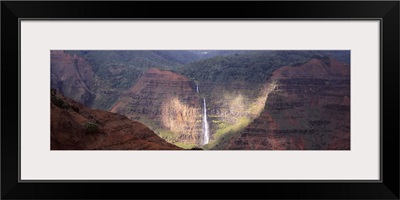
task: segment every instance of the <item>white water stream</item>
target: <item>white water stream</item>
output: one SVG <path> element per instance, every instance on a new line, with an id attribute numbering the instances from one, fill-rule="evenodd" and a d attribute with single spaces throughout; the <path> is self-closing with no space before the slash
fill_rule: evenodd
<path id="1" fill-rule="evenodd" d="M 205 145 L 209 143 L 209 127 L 207 119 L 207 108 L 205 99 L 203 96 L 203 107 L 202 124 L 202 132 L 203 136 L 202 145 Z M 197 83 L 196 85 L 196 90 L 198 94 L 199 92 L 199 88 Z"/>
<path id="2" fill-rule="evenodd" d="M 202 125 L 203 129 L 203 141 L 202 145 L 208 144 L 209 140 L 209 128 L 207 118 L 207 113 L 206 108 L 207 110 L 205 98 L 203 98 L 203 126 Z"/>

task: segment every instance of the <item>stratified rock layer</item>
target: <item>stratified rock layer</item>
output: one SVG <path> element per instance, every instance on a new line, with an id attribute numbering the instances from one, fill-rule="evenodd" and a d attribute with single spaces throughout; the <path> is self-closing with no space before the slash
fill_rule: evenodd
<path id="1" fill-rule="evenodd" d="M 92 110 L 79 103 L 67 98 L 53 90 L 51 96 L 51 149 L 54 150 L 179 150 L 181 148 L 169 143 L 157 136 L 154 132 L 144 125 L 138 122 L 133 121 L 124 116 L 114 113 L 98 110 Z"/>
<path id="2" fill-rule="evenodd" d="M 224 149 L 255 149 L 260 150 L 264 149 L 279 150 L 311 150 L 315 149 L 320 150 L 334 150 L 338 149 L 345 150 L 350 150 L 350 69 L 349 65 L 328 58 L 326 59 L 313 59 L 303 65 L 297 66 L 288 66 L 280 68 L 274 72 L 267 84 L 275 86 L 274 90 L 269 93 L 264 110 L 261 115 L 245 128 L 241 133 L 236 135 Z"/>
<path id="3" fill-rule="evenodd" d="M 155 68 L 151 68 L 145 72 L 137 80 L 131 89 L 124 94 L 118 100 L 111 109 L 112 112 L 120 113 L 132 119 L 137 120 L 145 124 L 154 130 L 162 137 L 166 139 L 170 142 L 179 142 L 189 144 L 199 144 L 201 139 L 201 101 L 200 96 L 196 91 L 196 87 L 195 83 L 186 77 L 182 76 L 170 71 L 163 71 Z"/>

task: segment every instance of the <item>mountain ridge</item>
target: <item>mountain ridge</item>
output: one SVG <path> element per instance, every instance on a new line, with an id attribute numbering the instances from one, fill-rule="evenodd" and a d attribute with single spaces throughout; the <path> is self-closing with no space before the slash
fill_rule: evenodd
<path id="1" fill-rule="evenodd" d="M 159 137 L 149 128 L 138 122 L 129 120 L 127 117 L 114 113 L 98 110 L 93 110 L 62 95 L 53 88 L 51 91 L 51 150 L 180 150 L 181 148 L 167 142 Z"/>

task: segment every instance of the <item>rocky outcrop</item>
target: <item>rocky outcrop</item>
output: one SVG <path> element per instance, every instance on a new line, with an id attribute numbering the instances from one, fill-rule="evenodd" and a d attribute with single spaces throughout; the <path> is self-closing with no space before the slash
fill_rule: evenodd
<path id="1" fill-rule="evenodd" d="M 94 75 L 92 70 L 92 66 L 83 58 L 79 56 L 66 53 L 63 51 L 54 50 L 56 51 L 51 51 L 51 87 L 56 89 L 74 100 L 89 106 L 93 103 L 95 97 L 95 93 L 93 92 L 94 82 Z"/>
<path id="2" fill-rule="evenodd" d="M 201 101 L 200 96 L 196 91 L 196 87 L 195 83 L 186 77 L 177 74 L 171 71 L 165 71 L 154 68 L 151 68 L 143 73 L 136 81 L 132 88 L 121 96 L 111 109 L 112 112 L 120 113 L 132 119 L 142 122 L 151 128 L 162 137 L 173 143 L 199 144 L 201 131 Z"/>
<path id="3" fill-rule="evenodd" d="M 118 114 L 105 111 L 90 109 L 79 103 L 65 97 L 52 89 L 51 96 L 51 150 L 179 150 L 181 148 L 169 143 L 157 136 L 154 132 L 144 125 L 138 122 L 130 120 L 126 117 Z"/>
<path id="4" fill-rule="evenodd" d="M 288 66 L 280 68 L 274 72 L 267 85 L 275 85 L 273 89 L 268 95 L 264 110 L 259 117 L 252 122 L 239 134 L 232 138 L 225 149 L 253 149 L 260 150 L 264 149 L 279 150 L 311 150 L 315 149 L 322 150 L 332 150 L 337 149 L 346 150 L 350 150 L 350 68 L 348 64 L 342 63 L 330 58 L 324 59 L 313 59 L 303 65 L 297 66 Z"/>

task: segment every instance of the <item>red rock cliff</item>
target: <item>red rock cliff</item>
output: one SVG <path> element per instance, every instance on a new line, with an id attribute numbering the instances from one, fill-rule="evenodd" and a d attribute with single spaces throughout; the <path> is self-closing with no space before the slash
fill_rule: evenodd
<path id="1" fill-rule="evenodd" d="M 323 150 L 333 150 L 335 149 L 350 150 L 350 66 L 332 59 L 314 59 L 304 64 L 299 66 L 288 66 L 280 68 L 274 72 L 267 84 L 275 86 L 274 90 L 269 93 L 264 110 L 258 118 L 256 119 L 239 134 L 231 140 L 226 149 L 252 149 L 291 150 L 310 150 L 314 149 Z"/>
<path id="2" fill-rule="evenodd" d="M 54 150 L 179 150 L 180 148 L 167 142 L 156 135 L 154 132 L 144 125 L 138 122 L 130 120 L 126 117 L 118 114 L 99 110 L 93 110 L 86 107 L 79 103 L 67 98 L 53 90 L 51 96 L 51 149 Z"/>
<path id="3" fill-rule="evenodd" d="M 197 93 L 195 84 L 189 79 L 170 71 L 164 71 L 152 68 L 145 72 L 138 79 L 130 90 L 124 94 L 118 100 L 111 109 L 111 111 L 122 114 L 132 119 L 140 121 L 159 133 L 160 136 L 171 142 L 180 142 L 188 144 L 198 144 L 200 139 L 201 129 L 201 103 L 199 94 Z"/>

